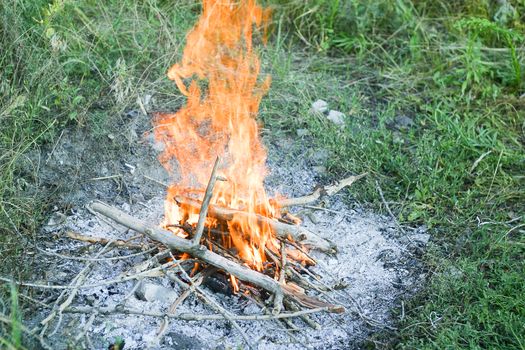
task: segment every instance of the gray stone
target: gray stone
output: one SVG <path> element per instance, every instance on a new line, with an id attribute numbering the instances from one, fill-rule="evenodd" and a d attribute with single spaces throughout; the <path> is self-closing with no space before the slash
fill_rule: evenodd
<path id="1" fill-rule="evenodd" d="M 402 115 L 395 118 L 395 126 L 400 129 L 407 129 L 415 125 L 413 119 L 407 116 L 403 115 Z"/>
<path id="2" fill-rule="evenodd" d="M 179 295 L 174 290 L 152 283 L 147 282 L 143 282 L 136 290 L 135 295 L 139 300 L 154 302 L 158 301 L 164 304 L 171 304 L 177 299 Z"/>
<path id="3" fill-rule="evenodd" d="M 333 110 L 330 110 L 328 115 L 327 118 L 327 119 L 331 121 L 335 124 L 340 126 L 344 126 L 345 122 L 345 115 L 341 112 Z"/>
<path id="4" fill-rule="evenodd" d="M 419 234 L 412 235 L 411 238 L 414 242 L 415 241 L 419 242 L 425 245 L 429 242 L 431 236 L 429 235 L 431 234 L 421 233 L 417 233 Z"/>
<path id="5" fill-rule="evenodd" d="M 330 155 L 328 150 L 324 149 L 319 149 L 315 151 L 314 151 L 311 156 L 311 160 L 313 163 L 318 165 L 323 164 L 328 160 L 329 156 Z"/>
<path id="6" fill-rule="evenodd" d="M 297 129 L 296 132 L 298 137 L 302 137 L 311 135 L 311 132 L 307 129 Z"/>
<path id="7" fill-rule="evenodd" d="M 325 166 L 313 166 L 312 169 L 314 171 L 318 174 L 321 175 L 325 175 L 327 172 L 327 170 Z"/>
<path id="8" fill-rule="evenodd" d="M 44 227 L 45 232 L 51 232 L 55 231 L 59 229 L 66 223 L 67 217 L 67 216 L 62 213 L 57 211 L 57 212 L 52 213 L 52 214 L 47 223 Z"/>
<path id="9" fill-rule="evenodd" d="M 319 99 L 311 104 L 311 110 L 312 112 L 321 113 L 325 113 L 328 109 L 328 104 L 326 101 Z"/>

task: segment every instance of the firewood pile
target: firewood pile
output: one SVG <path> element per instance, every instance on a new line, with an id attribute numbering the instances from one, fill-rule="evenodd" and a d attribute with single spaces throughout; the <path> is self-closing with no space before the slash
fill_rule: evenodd
<path id="1" fill-rule="evenodd" d="M 139 315 L 159 318 L 163 320 L 158 333 L 160 339 L 168 326 L 169 320 L 202 321 L 222 320 L 230 322 L 243 338 L 249 348 L 253 347 L 252 340 L 239 328 L 238 321 L 278 322 L 285 331 L 298 330 L 292 320 L 299 319 L 313 329 L 320 329 L 320 325 L 309 316 L 314 313 L 344 313 L 346 308 L 337 303 L 328 293 L 342 289 L 343 285 L 327 285 L 318 274 L 308 268 L 318 262 L 308 252 L 313 249 L 321 250 L 326 254 L 337 254 L 337 245 L 299 226 L 288 213 L 279 218 L 257 217 L 272 227 L 280 244 L 280 250 L 266 250 L 267 261 L 263 270 L 257 271 L 251 268 L 230 249 L 223 248 L 215 238 L 229 234 L 218 225 L 213 229 L 199 226 L 207 216 L 222 221 L 228 221 L 236 210 L 210 204 L 209 198 L 217 175 L 213 172 L 202 202 L 196 199 L 180 197 L 175 200 L 180 204 L 200 207 L 199 222 L 195 225 L 176 225 L 189 234 L 187 238 L 179 237 L 166 228 L 137 219 L 116 208 L 101 202 L 90 203 L 88 210 L 93 214 L 119 224 L 137 233 L 133 238 L 143 236 L 149 239 L 139 244 L 126 240 L 93 237 L 67 231 L 65 236 L 70 239 L 104 247 L 91 259 L 68 285 L 54 285 L 23 282 L 18 285 L 39 289 L 58 290 L 62 291 L 52 305 L 45 305 L 50 310 L 34 329 L 26 332 L 39 340 L 42 347 L 49 349 L 54 348 L 46 343 L 46 339 L 56 333 L 61 326 L 64 314 L 83 314 L 90 317 L 84 329 L 88 330 L 97 315 Z M 125 302 L 140 289 L 145 278 L 168 278 L 184 291 L 167 308 L 167 312 L 146 311 L 128 307 Z M 94 263 L 110 251 L 119 249 L 138 250 L 138 254 L 124 255 L 129 257 L 147 254 L 148 258 L 117 278 L 88 283 L 88 276 Z M 112 306 L 93 306 L 73 303 L 80 290 L 101 287 L 112 287 L 128 281 L 135 281 L 134 287 L 120 302 Z M 260 306 L 261 313 L 247 315 L 226 309 L 217 302 L 209 282 L 222 284 L 230 293 L 234 290 L 237 298 L 245 298 Z M 309 196 L 283 200 L 280 206 L 306 205 L 328 195 L 333 195 L 365 175 L 347 177 L 333 186 L 319 187 Z M 191 295 L 195 295 L 212 313 L 180 313 L 177 308 Z M 361 315 L 366 322 L 372 322 Z M 230 284 L 235 284 L 235 288 L 230 288 Z M 79 338 L 86 334 L 81 332 Z"/>
<path id="2" fill-rule="evenodd" d="M 244 338 L 248 346 L 252 345 L 237 325 L 236 321 L 278 321 L 288 327 L 293 327 L 292 319 L 299 318 L 315 329 L 321 327 L 308 316 L 319 312 L 342 313 L 346 309 L 330 298 L 326 292 L 343 286 L 330 286 L 323 283 L 320 277 L 311 272 L 307 267 L 316 264 L 316 260 L 307 252 L 311 249 L 317 249 L 329 254 L 336 254 L 337 246 L 292 222 L 293 217 L 287 214 L 279 220 L 261 216 L 256 219 L 271 225 L 280 243 L 280 249 L 276 251 L 266 250 L 267 263 L 261 272 L 248 267 L 231 249 L 222 248 L 215 238 L 229 233 L 218 228 L 206 229 L 203 225 L 207 216 L 225 222 L 240 211 L 209 204 L 209 199 L 217 176 L 213 172 L 202 202 L 195 199 L 179 197 L 175 200 L 182 205 L 196 206 L 200 209 L 199 222 L 195 225 L 175 225 L 187 232 L 188 238 L 182 238 L 163 228 L 139 220 L 116 208 L 100 202 L 90 204 L 90 210 L 149 238 L 152 243 L 143 248 L 159 251 L 130 275 L 111 281 L 105 281 L 104 284 L 117 283 L 136 278 L 138 287 L 142 278 L 157 274 L 165 276 L 186 291 L 170 305 L 166 313 L 149 313 L 120 306 L 94 309 L 86 306 L 70 306 L 76 288 L 87 287 L 82 285 L 82 278 L 78 278 L 68 298 L 44 320 L 44 325 L 61 312 L 109 314 L 115 313 L 144 315 L 164 318 L 168 320 L 174 318 L 185 320 L 228 320 Z M 238 296 L 248 298 L 261 306 L 263 313 L 251 315 L 239 315 L 220 306 L 200 284 L 214 275 L 220 275 L 219 279 L 226 280 L 227 276 L 234 276 Z M 281 206 L 303 205 L 314 202 L 324 196 L 334 194 L 364 175 L 348 177 L 332 186 L 320 187 L 311 195 L 282 201 Z M 177 307 L 193 293 L 215 313 L 213 314 L 199 314 L 177 313 Z M 113 245 L 127 246 L 122 242 L 104 241 L 106 247 Z M 254 215 L 248 213 L 240 215 Z"/>

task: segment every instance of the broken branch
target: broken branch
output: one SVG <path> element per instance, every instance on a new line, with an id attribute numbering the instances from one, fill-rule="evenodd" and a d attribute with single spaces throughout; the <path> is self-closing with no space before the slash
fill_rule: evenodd
<path id="1" fill-rule="evenodd" d="M 218 155 L 213 167 L 209 182 L 207 186 L 203 200 L 202 207 L 201 205 L 199 216 L 193 240 L 193 245 L 199 245 L 204 229 L 205 221 L 207 216 L 209 204 L 212 197 L 213 191 L 214 186 L 217 179 L 216 174 L 220 162 L 220 158 Z"/>
<path id="2" fill-rule="evenodd" d="M 365 173 L 355 176 L 351 176 L 344 179 L 331 186 L 319 187 L 310 195 L 294 198 L 284 199 L 277 202 L 280 207 L 286 207 L 298 205 L 303 205 L 310 204 L 316 201 L 325 196 L 331 196 L 337 193 L 346 187 L 350 186 L 356 181 L 367 175 L 369 173 Z"/>

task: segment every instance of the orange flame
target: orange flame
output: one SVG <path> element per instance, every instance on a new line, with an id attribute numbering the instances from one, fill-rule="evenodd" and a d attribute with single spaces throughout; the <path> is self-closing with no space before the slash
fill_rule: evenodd
<path id="1" fill-rule="evenodd" d="M 201 200 L 216 156 L 220 154 L 223 160 L 218 173 L 228 180 L 216 183 L 211 203 L 271 217 L 276 215 L 277 208 L 271 205 L 263 186 L 263 181 L 266 175 L 266 152 L 259 138 L 259 129 L 256 118 L 260 102 L 270 85 L 270 76 L 259 81 L 260 61 L 253 49 L 252 37 L 254 28 L 266 29 L 270 14 L 269 10 L 259 7 L 254 0 L 203 0 L 203 10 L 198 22 L 188 36 L 181 63 L 174 64 L 168 71 L 168 77 L 174 80 L 181 92 L 187 96 L 187 104 L 175 114 L 158 114 L 155 119 L 155 137 L 166 146 L 159 159 L 169 171 L 176 170 L 180 177 L 168 190 L 165 212 L 166 224 L 195 223 L 198 213 L 195 209 L 178 206 L 174 199 L 176 195 L 194 196 Z M 261 271 L 265 258 L 264 248 L 274 237 L 269 226 L 258 223 L 256 219 L 235 216 L 227 225 L 230 235 L 223 242 L 226 246 L 235 248 L 240 257 L 249 265 Z"/>

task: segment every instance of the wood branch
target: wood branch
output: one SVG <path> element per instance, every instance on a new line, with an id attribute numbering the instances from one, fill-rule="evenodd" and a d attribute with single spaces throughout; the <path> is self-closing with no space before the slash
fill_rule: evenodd
<path id="1" fill-rule="evenodd" d="M 200 209 L 199 216 L 195 232 L 195 235 L 193 239 L 193 244 L 197 246 L 200 242 L 204 229 L 205 221 L 207 216 L 209 204 L 212 197 L 213 191 L 214 186 L 217 179 L 216 174 L 220 161 L 220 157 L 218 156 L 215 161 L 210 178 L 209 182 L 206 189 L 202 205 Z"/>
<path id="2" fill-rule="evenodd" d="M 124 307 L 122 306 L 102 307 L 76 306 L 65 309 L 64 312 L 71 313 L 91 314 L 95 312 L 102 315 L 118 314 L 137 315 L 164 318 L 177 319 L 189 321 L 227 320 L 222 314 L 213 314 L 203 315 L 186 313 L 176 314 L 165 313 Z M 233 320 L 240 321 L 263 321 L 274 320 L 298 317 L 302 315 L 317 313 L 331 310 L 328 308 L 316 308 L 294 312 L 286 312 L 275 315 L 270 314 L 262 315 L 235 315 L 231 317 Z M 0 321 L 4 321 L 1 317 Z"/>
<path id="3" fill-rule="evenodd" d="M 72 231 L 65 232 L 65 236 L 72 239 L 93 244 L 107 245 L 110 240 L 103 238 L 93 236 L 85 235 L 80 234 Z M 112 245 L 123 248 L 134 249 L 139 249 L 145 251 L 153 248 L 149 245 L 145 244 L 134 244 L 124 240 L 113 240 Z"/>
<path id="4" fill-rule="evenodd" d="M 215 218 L 225 221 L 229 221 L 233 220 L 234 216 L 242 216 L 248 218 L 254 218 L 262 225 L 269 225 L 278 238 L 290 238 L 301 243 L 306 246 L 326 252 L 333 253 L 337 251 L 337 247 L 334 243 L 322 238 L 310 231 L 299 226 L 283 223 L 273 219 L 260 215 L 229 208 L 218 206 L 219 205 L 210 204 L 209 209 L 209 215 Z M 176 196 L 175 199 L 178 204 L 189 206 L 196 209 L 201 208 L 201 202 L 193 199 L 181 196 Z"/>
<path id="5" fill-rule="evenodd" d="M 171 232 L 145 223 L 123 212 L 104 203 L 97 202 L 90 205 L 93 210 L 131 229 L 145 234 L 150 238 L 161 243 L 170 248 L 180 252 L 184 252 L 209 264 L 225 271 L 243 281 L 251 283 L 264 289 L 276 295 L 282 294 L 295 300 L 302 305 L 308 307 L 322 307 L 327 309 L 327 311 L 340 313 L 345 311 L 344 307 L 338 305 L 327 303 L 306 295 L 300 291 L 288 287 L 288 285 L 282 285 L 277 281 L 259 272 L 255 271 L 231 261 L 207 249 L 203 245 L 194 246 L 191 241 L 177 236 Z"/>
<path id="6" fill-rule="evenodd" d="M 368 174 L 369 173 L 365 173 L 355 176 L 351 176 L 344 179 L 331 186 L 319 187 L 310 195 L 294 198 L 284 199 L 277 202 L 280 207 L 287 207 L 297 205 L 303 205 L 310 204 L 316 201 L 325 196 L 331 196 L 337 193 L 343 189 L 343 188 L 351 186 L 355 182 Z"/>

